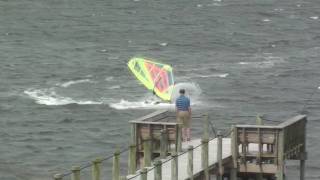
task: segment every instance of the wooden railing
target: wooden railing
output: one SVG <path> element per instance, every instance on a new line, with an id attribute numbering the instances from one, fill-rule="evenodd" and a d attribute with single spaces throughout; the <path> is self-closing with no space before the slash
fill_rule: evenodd
<path id="1" fill-rule="evenodd" d="M 301 170 L 302 176 L 304 172 L 304 161 L 306 158 L 306 125 L 307 119 L 305 115 L 300 115 L 287 120 L 279 125 L 272 126 L 264 125 L 237 125 L 233 127 L 232 146 L 233 166 L 239 173 L 247 173 L 276 174 L 279 180 L 283 177 L 284 163 L 285 159 L 290 159 L 301 160 L 302 169 Z"/>

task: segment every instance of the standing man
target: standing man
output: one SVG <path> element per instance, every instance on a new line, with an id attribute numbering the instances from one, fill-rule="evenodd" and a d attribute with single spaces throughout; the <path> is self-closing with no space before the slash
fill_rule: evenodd
<path id="1" fill-rule="evenodd" d="M 185 96 L 185 91 L 184 89 L 180 89 L 179 91 L 180 95 L 176 100 L 176 106 L 177 118 L 177 122 L 182 124 L 182 135 L 183 141 L 190 141 L 191 139 L 190 125 L 191 123 L 191 113 L 190 100 L 189 98 Z"/>

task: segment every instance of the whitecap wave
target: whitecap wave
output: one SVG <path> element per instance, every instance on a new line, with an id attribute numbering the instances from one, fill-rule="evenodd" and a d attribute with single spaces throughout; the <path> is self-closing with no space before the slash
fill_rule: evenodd
<path id="1" fill-rule="evenodd" d="M 145 100 L 139 101 L 130 101 L 122 99 L 121 98 L 120 102 L 115 103 L 111 103 L 108 105 L 112 108 L 120 110 L 129 109 L 174 109 L 174 104 L 162 102 L 156 101 L 149 101 Z"/>
<path id="2" fill-rule="evenodd" d="M 253 61 L 250 62 L 248 61 L 239 62 L 238 64 L 240 65 L 247 66 L 251 68 L 270 68 L 276 65 L 277 64 L 282 63 L 284 62 L 283 58 L 279 57 L 271 56 L 267 56 L 269 57 L 264 57 L 262 58 L 266 60 L 264 61 L 259 61 L 261 62 Z"/>
<path id="3" fill-rule="evenodd" d="M 113 85 L 115 86 L 111 86 L 107 88 L 111 90 L 112 89 L 120 89 L 122 87 L 119 85 Z"/>
<path id="4" fill-rule="evenodd" d="M 129 109 L 163 109 L 174 110 L 175 106 L 174 103 L 164 102 L 156 97 L 154 96 L 149 95 L 139 100 L 128 101 L 130 100 L 121 99 L 119 102 L 111 103 L 108 105 L 112 108 L 120 110 Z M 180 83 L 176 84 L 172 94 L 172 98 L 171 102 L 175 102 L 175 100 L 179 95 L 179 90 L 183 88 L 184 89 L 186 90 L 186 96 L 190 97 L 192 105 L 196 105 L 201 103 L 199 100 L 200 95 L 202 91 L 200 87 L 195 83 Z"/>
<path id="5" fill-rule="evenodd" d="M 111 81 L 115 78 L 112 76 L 108 76 L 110 77 L 106 77 L 105 80 L 106 81 Z"/>
<path id="6" fill-rule="evenodd" d="M 193 82 L 189 82 L 191 83 L 180 83 L 176 84 L 174 89 L 172 93 L 172 102 L 175 102 L 176 98 L 180 96 L 179 91 L 181 89 L 185 89 L 186 95 L 187 96 L 190 98 L 193 105 L 201 103 L 198 101 L 202 92 L 202 91 L 199 85 Z"/>
<path id="7" fill-rule="evenodd" d="M 318 20 L 320 18 L 317 16 L 311 16 L 313 17 L 309 17 L 309 18 L 314 20 Z"/>
<path id="8" fill-rule="evenodd" d="M 69 97 L 64 97 L 59 95 L 55 92 L 53 88 L 48 88 L 50 89 L 29 89 L 24 91 L 24 93 L 30 97 L 30 98 L 35 100 L 36 103 L 50 106 L 54 106 L 72 104 L 78 104 L 82 105 L 97 104 L 103 104 L 103 102 L 92 101 L 86 100 L 75 100 Z"/>
<path id="9" fill-rule="evenodd" d="M 70 81 L 62 83 L 58 83 L 57 86 L 65 87 L 65 88 L 75 84 L 86 83 L 92 83 L 94 82 L 89 79 L 80 79 L 82 80 L 78 80 Z"/>
<path id="10" fill-rule="evenodd" d="M 194 77 L 207 78 L 212 77 L 225 78 L 230 74 L 228 73 L 225 73 L 221 74 L 213 74 L 203 75 L 199 74 L 201 75 L 197 75 Z"/>

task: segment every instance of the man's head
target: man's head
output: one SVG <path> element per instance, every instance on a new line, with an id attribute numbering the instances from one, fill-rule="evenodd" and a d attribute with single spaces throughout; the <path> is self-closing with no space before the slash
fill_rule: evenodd
<path id="1" fill-rule="evenodd" d="M 182 96 L 183 95 L 185 94 L 185 89 L 180 89 L 179 92 Z"/>

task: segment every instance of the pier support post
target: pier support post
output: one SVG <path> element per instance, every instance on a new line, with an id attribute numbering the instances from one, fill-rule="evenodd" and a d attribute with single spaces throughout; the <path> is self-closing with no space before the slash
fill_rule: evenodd
<path id="1" fill-rule="evenodd" d="M 201 156 L 202 168 L 204 172 L 204 180 L 209 180 L 209 175 L 208 160 L 209 156 L 208 158 L 208 144 L 209 140 L 204 138 L 202 138 L 201 143 L 202 144 L 201 149 Z"/>
<path id="2" fill-rule="evenodd" d="M 161 160 L 156 160 L 158 161 L 155 161 L 154 165 L 155 167 L 154 176 L 154 180 L 162 180 L 162 164 Z"/>
<path id="3" fill-rule="evenodd" d="M 188 147 L 188 160 L 187 171 L 189 179 L 189 180 L 193 180 L 193 147 L 194 146 L 190 145 Z"/>
<path id="4" fill-rule="evenodd" d="M 231 146 L 232 162 L 232 168 L 230 170 L 230 180 L 237 180 L 237 160 L 238 148 L 240 147 L 238 147 L 236 127 L 233 125 L 232 124 L 231 139 Z"/>
<path id="5" fill-rule="evenodd" d="M 151 138 L 149 137 L 145 139 L 143 143 L 144 153 L 144 167 L 150 167 L 151 165 Z"/>
<path id="6" fill-rule="evenodd" d="M 180 124 L 177 124 L 177 134 L 176 138 L 177 136 L 176 148 L 176 152 L 182 152 L 182 124 L 178 123 Z"/>
<path id="7" fill-rule="evenodd" d="M 305 175 L 305 160 L 300 160 L 300 180 L 304 180 L 305 178 L 304 179 Z"/>
<path id="8" fill-rule="evenodd" d="M 218 131 L 217 134 L 218 139 L 217 144 L 217 153 L 218 169 L 217 180 L 222 180 L 223 174 L 222 159 L 222 135 L 221 131 Z"/>
<path id="9" fill-rule="evenodd" d="M 99 158 L 98 158 L 93 161 L 92 162 L 92 180 L 100 180 L 101 178 L 100 179 L 101 175 L 100 170 L 100 166 L 102 162 L 103 161 Z"/>
<path id="10" fill-rule="evenodd" d="M 131 144 L 129 147 L 128 168 L 128 174 L 135 174 L 136 170 L 136 144 Z"/>
<path id="11" fill-rule="evenodd" d="M 145 167 L 141 169 L 140 174 L 140 180 L 147 180 L 147 167 L 146 169 Z"/>
<path id="12" fill-rule="evenodd" d="M 204 124 L 203 129 L 203 139 L 209 139 L 209 116 L 210 115 L 206 114 L 204 116 L 204 121 L 203 126 Z"/>
<path id="13" fill-rule="evenodd" d="M 235 168 L 231 168 L 230 171 L 230 180 L 237 180 L 237 169 Z"/>
<path id="14" fill-rule="evenodd" d="M 114 154 L 113 161 L 112 176 L 112 180 L 119 180 L 120 178 L 120 151 L 118 150 L 116 150 Z"/>
<path id="15" fill-rule="evenodd" d="M 284 129 L 283 129 L 279 132 L 278 136 L 279 134 L 278 147 L 278 160 L 277 158 L 278 163 L 277 166 L 278 164 L 278 169 L 276 175 L 276 180 L 283 180 L 284 174 Z"/>
<path id="16" fill-rule="evenodd" d="M 166 158 L 167 154 L 167 145 L 168 147 L 167 140 L 167 132 L 164 128 L 163 130 L 161 130 L 160 145 L 160 158 L 162 159 Z"/>
<path id="17" fill-rule="evenodd" d="M 78 166 L 73 166 L 71 170 L 72 172 L 72 180 L 80 180 L 80 167 Z"/>
<path id="18" fill-rule="evenodd" d="M 177 152 L 173 152 L 171 156 L 172 156 L 173 160 L 172 158 L 171 167 L 171 180 L 178 180 L 178 156 Z"/>
<path id="19" fill-rule="evenodd" d="M 53 177 L 54 180 L 62 180 L 62 174 L 55 174 Z"/>

